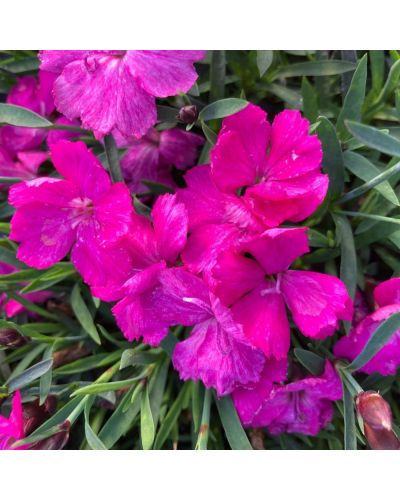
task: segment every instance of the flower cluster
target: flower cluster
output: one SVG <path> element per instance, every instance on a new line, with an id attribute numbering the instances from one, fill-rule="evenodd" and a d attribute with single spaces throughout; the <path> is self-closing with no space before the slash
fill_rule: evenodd
<path id="1" fill-rule="evenodd" d="M 120 161 L 125 182 L 114 183 L 93 151 L 69 131 L 51 131 L 47 138 L 49 155 L 57 174 L 37 177 L 38 166 L 48 158 L 48 152 L 40 148 L 46 136 L 40 130 L 3 127 L 1 135 L 2 175 L 26 179 L 10 188 L 8 202 L 16 209 L 11 221 L 10 239 L 19 243 L 17 258 L 29 266 L 45 270 L 68 256 L 95 297 L 113 303 L 112 312 L 125 338 L 158 347 L 174 326 L 186 326 L 173 351 L 173 365 L 182 380 L 200 380 L 208 388 L 214 388 L 219 398 L 230 394 L 244 426 L 267 427 L 272 434 L 287 432 L 315 435 L 332 420 L 333 402 L 342 398 L 342 384 L 334 365 L 327 360 L 319 376 L 307 374 L 289 357 L 292 327 L 309 339 L 322 340 L 339 331 L 340 320 L 352 321 L 353 303 L 343 282 L 338 277 L 305 269 L 300 259 L 309 252 L 308 229 L 303 223 L 322 203 L 328 190 L 328 176 L 321 171 L 322 149 L 318 136 L 310 134 L 308 121 L 296 110 L 281 111 L 270 124 L 264 109 L 252 104 L 224 119 L 208 164 L 194 166 L 199 147 L 205 142 L 200 136 L 178 129 L 157 130 L 155 98 L 171 96 L 190 90 L 197 77 L 193 64 L 206 56 L 204 51 L 42 51 L 39 83 L 31 77 L 21 78 L 7 100 L 46 116 L 59 111 L 58 123 L 80 125 L 93 131 L 97 140 L 112 133 L 119 147 L 126 150 Z M 388 316 L 400 310 L 400 278 L 380 284 L 374 292 L 379 308 L 354 325 L 349 335 L 338 340 L 333 352 L 338 358 L 355 359 L 379 324 Z M 396 336 L 362 368 L 367 373 L 393 374 L 400 363 L 400 336 Z M 0 449 L 23 437 L 20 394 L 15 394 L 10 419 L 0 419 Z M 130 194 L 146 193 L 148 183 L 162 183 L 174 192 L 158 196 L 148 216 L 135 212 Z M 186 170 L 184 187 L 176 185 L 172 170 Z M 8 316 L 16 314 L 15 303 L 2 298 Z M 44 292 L 31 295 L 31 301 L 42 301 L 49 297 Z M 0 273 L 13 271 L 4 264 Z"/>

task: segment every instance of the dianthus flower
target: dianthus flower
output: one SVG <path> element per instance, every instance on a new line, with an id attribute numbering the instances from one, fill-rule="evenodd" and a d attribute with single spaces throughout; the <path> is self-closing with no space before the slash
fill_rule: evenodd
<path id="1" fill-rule="evenodd" d="M 361 352 L 372 335 L 382 322 L 392 315 L 396 313 L 400 312 L 400 278 L 393 278 L 378 285 L 374 291 L 374 297 L 378 307 L 373 313 L 367 316 L 352 328 L 349 334 L 338 341 L 334 347 L 334 352 L 335 356 L 352 361 Z M 377 372 L 383 375 L 395 375 L 397 370 L 400 365 L 400 329 L 392 335 L 389 340 L 359 371 L 369 374 Z"/>
<path id="2" fill-rule="evenodd" d="M 338 320 L 352 320 L 352 302 L 343 283 L 336 277 L 316 272 L 288 269 L 289 265 L 297 258 L 309 251 L 307 233 L 307 228 L 302 228 L 279 228 L 271 229 L 242 243 L 239 251 L 227 251 L 220 255 L 208 278 L 214 291 L 221 299 L 225 305 L 232 305 L 233 318 L 243 326 L 244 333 L 251 343 L 261 348 L 267 357 L 273 356 L 278 359 L 286 357 L 290 342 L 290 328 L 285 308 L 285 303 L 291 312 L 295 324 L 304 335 L 316 339 L 323 339 L 332 334 L 338 327 Z"/>
<path id="3" fill-rule="evenodd" d="M 231 392 L 235 387 L 258 381 L 264 364 L 264 357 L 261 351 L 249 342 L 244 335 L 240 324 L 235 322 L 230 311 L 209 289 L 204 281 L 181 268 L 174 268 L 163 271 L 159 278 L 161 288 L 156 295 L 158 300 L 154 303 L 158 310 L 158 314 L 165 324 L 176 325 L 195 326 L 187 339 L 177 344 L 173 354 L 173 364 L 182 379 L 201 380 L 206 387 L 215 387 L 218 396 L 222 396 Z"/>
<path id="4" fill-rule="evenodd" d="M 10 449 L 13 443 L 25 437 L 21 398 L 20 392 L 16 391 L 12 400 L 12 407 L 11 412 L 8 418 L 0 415 L 0 450 L 5 450 Z M 24 447 L 14 448 L 12 449 L 23 449 Z"/>
<path id="5" fill-rule="evenodd" d="M 199 166 L 186 175 L 188 187 L 180 191 L 180 197 L 188 207 L 190 228 L 192 233 L 183 257 L 186 264 L 195 272 L 202 271 L 218 252 L 249 234 L 259 232 L 269 227 L 275 227 L 285 221 L 299 222 L 312 214 L 324 199 L 328 185 L 328 176 L 321 173 L 322 148 L 318 137 L 309 133 L 309 123 L 298 111 L 286 110 L 278 114 L 271 125 L 266 120 L 266 114 L 260 107 L 250 104 L 241 111 L 224 119 L 215 147 L 211 151 L 211 167 Z M 210 246 L 210 241 L 214 241 L 214 245 Z"/>
<path id="6" fill-rule="evenodd" d="M 96 138 L 100 138 L 116 129 L 125 136 L 141 137 L 157 122 L 155 97 L 164 98 L 188 91 L 196 81 L 197 75 L 192 63 L 205 57 L 205 51 L 79 51 L 41 51 L 39 56 L 41 60 L 41 69 L 55 73 L 57 77 L 54 86 L 54 98 L 57 109 L 69 119 L 80 118 L 84 127 L 94 131 Z"/>
<path id="7" fill-rule="evenodd" d="M 342 398 L 342 387 L 340 378 L 331 364 L 326 360 L 324 373 L 320 377 L 310 376 L 295 380 L 285 385 L 273 383 L 282 376 L 283 367 L 280 363 L 272 367 L 267 365 L 259 382 L 254 387 L 236 389 L 232 395 L 235 406 L 241 419 L 245 425 L 256 427 L 266 427 L 271 434 L 290 433 L 299 433 L 309 435 L 315 435 L 332 420 L 333 412 L 332 402 Z"/>
<path id="8" fill-rule="evenodd" d="M 18 184 L 12 187 L 9 193 L 9 201 L 16 209 L 11 224 L 10 238 L 21 243 L 16 256 L 28 265 L 41 269 L 49 267 L 65 257 L 72 247 L 71 260 L 85 279 L 90 275 L 102 272 L 96 266 L 95 253 L 114 243 L 126 233 L 129 227 L 132 211 L 131 197 L 127 188 L 121 183 L 111 184 L 109 176 L 92 152 L 81 142 L 72 143 L 67 141 L 59 141 L 51 146 L 51 155 L 56 169 L 65 179 L 44 177 Z"/>
<path id="9" fill-rule="evenodd" d="M 173 166 L 179 169 L 184 169 L 193 165 L 196 159 L 198 147 L 203 144 L 204 140 L 201 136 L 175 128 L 166 130 L 160 132 L 155 129 L 151 129 L 145 136 L 137 140 L 130 140 L 127 145 L 128 149 L 126 153 L 121 160 L 121 167 L 124 179 L 132 193 L 147 191 L 148 189 L 141 181 L 146 180 L 164 184 L 172 188 L 176 187 L 172 174 L 171 167 Z"/>

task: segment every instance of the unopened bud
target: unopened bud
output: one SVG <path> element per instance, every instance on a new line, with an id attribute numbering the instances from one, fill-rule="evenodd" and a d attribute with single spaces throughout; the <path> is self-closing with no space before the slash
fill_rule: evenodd
<path id="1" fill-rule="evenodd" d="M 400 442 L 396 435 L 392 429 L 392 413 L 389 405 L 376 391 L 366 391 L 358 395 L 356 399 L 356 405 L 357 411 L 363 420 L 364 426 L 364 433 L 371 448 L 375 450 L 396 450 L 400 449 Z"/>
<path id="2" fill-rule="evenodd" d="M 356 406 L 357 410 L 364 422 L 368 424 L 371 428 L 378 430 L 384 430 L 382 429 L 391 430 L 392 428 L 392 416 L 390 406 L 381 395 L 374 391 L 367 391 L 359 394 L 356 399 Z"/>
<path id="3" fill-rule="evenodd" d="M 90 354 L 90 350 L 82 345 L 76 344 L 56 352 L 53 355 L 53 367 L 55 368 L 77 360 Z"/>
<path id="4" fill-rule="evenodd" d="M 178 115 L 178 119 L 182 122 L 186 124 L 190 124 L 195 123 L 198 117 L 198 111 L 197 106 L 193 105 L 189 105 L 182 107 L 179 111 Z"/>
<path id="5" fill-rule="evenodd" d="M 25 435 L 29 435 L 53 414 L 55 410 L 57 401 L 55 396 L 49 396 L 46 400 L 43 405 L 39 405 L 39 399 L 23 405 L 23 413 L 24 429 Z"/>
<path id="6" fill-rule="evenodd" d="M 10 328 L 0 328 L 0 345 L 4 346 L 8 348 L 15 348 L 20 347 L 28 342 L 28 339 L 16 330 L 17 329 Z"/>
<path id="7" fill-rule="evenodd" d="M 38 450 L 58 450 L 63 449 L 67 442 L 69 438 L 70 422 L 66 421 L 60 425 L 60 431 L 47 438 L 37 442 L 31 449 Z"/>

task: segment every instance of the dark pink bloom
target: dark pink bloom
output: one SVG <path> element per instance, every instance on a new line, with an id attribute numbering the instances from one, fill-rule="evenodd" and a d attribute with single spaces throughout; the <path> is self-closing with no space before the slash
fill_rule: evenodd
<path id="1" fill-rule="evenodd" d="M 213 266 L 217 256 L 225 249 L 233 245 L 237 245 L 250 234 L 257 234 L 263 231 L 265 227 L 258 218 L 256 218 L 242 198 L 235 195 L 219 191 L 211 180 L 209 166 L 203 165 L 192 168 L 185 176 L 188 187 L 178 191 L 179 200 L 183 201 L 188 211 L 190 236 L 182 257 L 185 263 L 190 270 L 197 273 Z"/>
<path id="2" fill-rule="evenodd" d="M 149 188 L 142 184 L 143 180 L 151 181 L 164 184 L 171 187 L 175 187 L 175 183 L 171 174 L 171 167 L 174 166 L 179 169 L 183 169 L 193 165 L 197 156 L 197 149 L 205 140 L 198 135 L 175 128 L 166 130 L 160 132 L 155 129 L 151 129 L 143 138 L 129 141 L 127 153 L 123 157 L 121 161 L 121 167 L 125 181 L 132 192 L 140 192 L 147 191 Z"/>
<path id="3" fill-rule="evenodd" d="M 8 419 L 0 415 L 0 450 L 4 450 L 11 449 L 13 443 L 25 437 L 22 410 L 21 396 L 19 391 L 16 391 L 12 400 L 12 409 Z M 14 448 L 13 449 L 23 449 L 24 447 Z"/>
<path id="4" fill-rule="evenodd" d="M 112 244 L 128 232 L 132 211 L 131 199 L 128 189 L 121 183 L 111 184 L 110 178 L 92 152 L 81 142 L 72 143 L 67 141 L 60 141 L 51 146 L 51 153 L 55 168 L 65 179 L 60 179 L 44 177 L 12 186 L 9 195 L 9 202 L 17 209 L 12 219 L 10 238 L 21 243 L 16 256 L 28 265 L 41 269 L 46 268 L 63 259 L 72 247 L 72 261 L 84 278 L 99 271 L 95 268 L 96 260 L 90 257 L 96 254 L 98 248 Z"/>
<path id="5" fill-rule="evenodd" d="M 320 377 L 308 376 L 302 379 L 294 381 L 285 385 L 271 384 L 271 372 L 266 368 L 262 377 L 256 386 L 248 389 L 241 389 L 233 393 L 233 399 L 238 412 L 244 424 L 255 427 L 267 427 L 272 434 L 289 433 L 298 433 L 310 435 L 315 435 L 332 420 L 333 412 L 332 402 L 342 398 L 342 385 L 338 375 L 330 363 L 326 360 L 324 373 Z M 279 373 L 275 370 L 275 378 L 279 378 Z"/>
<path id="6" fill-rule="evenodd" d="M 335 356 L 352 361 L 361 352 L 372 335 L 381 323 L 393 314 L 400 312 L 400 278 L 394 278 L 380 284 L 375 288 L 374 293 L 375 300 L 378 305 L 378 309 L 371 314 L 365 317 L 362 321 L 355 325 L 347 336 L 341 338 L 334 347 L 334 352 Z M 395 375 L 400 364 L 400 330 L 396 332 L 384 346 L 373 358 L 360 369 L 360 371 L 369 374 L 377 372 L 383 375 Z"/>
<path id="7" fill-rule="evenodd" d="M 28 180 L 37 177 L 38 170 L 41 164 L 48 159 L 48 153 L 44 151 L 21 151 L 13 155 L 4 147 L 0 146 L 0 176 L 18 178 L 22 180 Z"/>
<path id="8" fill-rule="evenodd" d="M 278 359 L 286 357 L 290 342 L 290 330 L 285 308 L 285 303 L 291 312 L 294 321 L 303 334 L 312 338 L 321 339 L 333 334 L 338 327 L 338 320 L 352 320 L 352 303 L 345 286 L 338 278 L 320 273 L 307 271 L 288 270 L 289 265 L 297 258 L 308 251 L 307 228 L 277 228 L 268 230 L 262 234 L 242 243 L 240 248 L 241 252 L 227 251 L 218 258 L 216 265 L 207 276 L 214 291 L 226 305 L 233 304 L 232 311 L 234 319 L 243 325 L 244 332 L 251 343 L 262 349 L 267 357 L 273 356 Z M 254 258 L 246 257 L 245 253 L 249 254 Z"/>
<path id="9" fill-rule="evenodd" d="M 241 191 L 245 201 L 254 213 L 269 227 L 275 227 L 285 221 L 299 222 L 312 214 L 324 199 L 328 185 L 328 176 L 321 173 L 322 150 L 318 136 L 309 135 L 309 122 L 301 116 L 300 111 L 286 110 L 277 115 L 271 126 L 266 120 L 266 113 L 259 107 L 249 104 L 245 109 L 224 119 L 223 126 L 219 134 L 217 143 L 211 153 L 211 178 L 219 190 L 233 195 Z"/>
<path id="10" fill-rule="evenodd" d="M 16 84 L 11 90 L 7 97 L 6 103 L 21 106 L 29 109 L 43 116 L 48 116 L 54 111 L 54 104 L 51 91 L 55 78 L 54 74 L 44 71 L 40 71 L 38 80 L 31 76 L 25 76 L 18 79 Z M 0 143 L 12 156 L 21 151 L 34 150 L 40 146 L 46 136 L 47 132 L 45 129 L 37 128 L 29 128 L 10 126 L 3 126 L 0 131 Z"/>
<path id="11" fill-rule="evenodd" d="M 176 345 L 173 355 L 173 363 L 183 380 L 189 379 L 202 381 L 206 387 L 214 387 L 219 397 L 229 393 L 237 386 L 249 384 L 258 380 L 264 364 L 264 357 L 261 352 L 248 342 L 244 335 L 241 326 L 232 319 L 231 313 L 209 289 L 203 280 L 180 268 L 174 268 L 162 272 L 159 278 L 161 285 L 161 289 L 155 302 L 160 318 L 168 325 L 181 324 L 187 326 L 195 325 L 189 337 Z"/>
<path id="12" fill-rule="evenodd" d="M 152 223 L 144 217 L 134 214 L 132 221 L 132 228 L 124 239 L 122 245 L 128 256 L 119 268 L 117 280 L 114 276 L 112 285 L 91 288 L 94 294 L 106 300 L 113 300 L 124 297 L 113 309 L 119 326 L 128 340 L 137 340 L 141 337 L 151 345 L 157 345 L 168 332 L 169 323 L 164 321 L 159 314 L 159 275 L 168 266 L 174 265 L 186 242 L 187 230 L 187 214 L 183 203 L 177 203 L 176 196 L 167 194 L 158 198 L 152 210 Z"/>
<path id="13" fill-rule="evenodd" d="M 0 295 L 0 309 L 2 309 L 7 317 L 11 317 L 22 312 L 26 310 L 26 309 L 22 304 L 15 300 L 11 299 L 7 299 L 7 295 L 4 293 Z M 21 294 L 22 297 L 28 300 L 33 303 L 41 303 L 45 301 L 52 296 L 52 293 L 45 291 L 39 291 Z M 0 262 L 0 275 L 9 274 L 18 271 L 18 269 L 6 263 Z"/>
<path id="14" fill-rule="evenodd" d="M 125 136 L 141 137 L 157 122 L 155 97 L 168 97 L 189 90 L 198 77 L 193 65 L 194 62 L 204 58 L 205 51 L 40 51 L 41 69 L 52 72 L 58 75 L 54 85 L 54 96 L 57 109 L 69 119 L 80 118 L 84 127 L 94 131 L 96 138 L 100 138 L 116 129 Z"/>

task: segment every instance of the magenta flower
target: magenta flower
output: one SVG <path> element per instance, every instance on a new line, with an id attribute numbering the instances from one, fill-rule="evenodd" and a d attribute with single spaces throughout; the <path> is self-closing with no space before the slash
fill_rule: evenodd
<path id="1" fill-rule="evenodd" d="M 54 75 L 45 71 L 40 71 L 38 80 L 31 76 L 25 76 L 18 79 L 16 84 L 10 91 L 7 97 L 6 103 L 21 106 L 29 109 L 43 116 L 48 116 L 54 111 L 54 104 L 51 92 L 52 87 L 55 79 Z M 7 125 L 2 127 L 0 131 L 0 145 L 8 151 L 13 157 L 17 152 L 34 150 L 40 146 L 46 136 L 47 132 L 45 129 L 37 128 L 28 128 L 12 126 Z"/>
<path id="2" fill-rule="evenodd" d="M 52 72 L 58 75 L 54 85 L 54 96 L 57 109 L 69 119 L 80 118 L 84 127 L 94 131 L 96 138 L 100 138 L 116 129 L 125 136 L 141 137 L 157 122 L 155 97 L 167 97 L 188 91 L 196 81 L 197 75 L 192 63 L 205 57 L 205 51 L 41 51 L 39 56 L 41 60 L 41 69 Z"/>
<path id="3" fill-rule="evenodd" d="M 6 294 L 2 293 L 0 296 L 0 309 L 4 311 L 7 317 L 12 317 L 26 310 L 26 309 L 21 303 L 17 301 L 12 299 L 8 299 Z M 24 294 L 19 294 L 24 298 L 28 300 L 33 303 L 41 303 L 45 301 L 52 296 L 52 293 L 47 291 L 39 291 L 35 292 L 31 292 Z M 18 269 L 6 263 L 0 262 L 0 275 L 9 274 L 18 271 Z"/>
<path id="4" fill-rule="evenodd" d="M 178 197 L 185 205 L 188 211 L 190 236 L 186 248 L 182 254 L 182 258 L 186 266 L 193 272 L 198 273 L 213 266 L 216 258 L 222 251 L 230 247 L 239 245 L 242 240 L 247 238 L 249 234 L 258 234 L 265 229 L 264 225 L 251 211 L 242 198 L 232 194 L 220 192 L 211 180 L 209 166 L 202 165 L 193 168 L 184 176 L 188 187 L 178 191 Z"/>
<path id="5" fill-rule="evenodd" d="M 49 131 L 47 135 L 47 140 L 48 146 L 61 140 L 69 140 L 74 138 L 79 137 L 80 133 L 72 130 L 55 129 Z M 63 116 L 59 116 L 54 122 L 56 125 L 71 126 L 79 127 L 80 125 L 79 121 L 77 120 L 72 121 L 67 118 Z"/>
<path id="6" fill-rule="evenodd" d="M 378 305 L 378 309 L 355 325 L 347 336 L 341 338 L 334 346 L 334 354 L 339 358 L 343 358 L 351 361 L 356 358 L 363 349 L 372 335 L 382 322 L 392 315 L 400 311 L 400 278 L 393 278 L 393 279 L 383 282 L 374 289 L 374 298 Z M 400 364 L 400 331 L 399 329 L 371 360 L 364 365 L 359 371 L 369 374 L 377 372 L 383 375 L 395 375 Z"/>
<path id="7" fill-rule="evenodd" d="M 315 272 L 295 270 L 288 270 L 289 265 L 296 259 L 308 251 L 307 228 L 277 228 L 268 230 L 259 236 L 254 237 L 241 244 L 241 252 L 227 251 L 219 257 L 216 265 L 209 274 L 208 279 L 213 289 L 225 305 L 232 305 L 233 318 L 243 326 L 244 333 L 251 343 L 262 349 L 267 357 L 273 356 L 278 359 L 285 358 L 289 349 L 290 339 L 290 329 L 285 308 L 285 303 L 291 312 L 294 322 L 304 335 L 316 339 L 322 339 L 333 334 L 338 327 L 338 320 L 352 320 L 352 303 L 345 286 L 338 278 Z"/>
<path id="8" fill-rule="evenodd" d="M 172 176 L 171 167 L 174 166 L 179 169 L 184 169 L 194 164 L 197 154 L 197 148 L 204 143 L 203 138 L 198 135 L 175 128 L 166 130 L 160 132 L 155 129 L 151 129 L 144 137 L 138 140 L 130 140 L 128 143 L 128 150 L 121 160 L 121 165 L 122 171 L 125 181 L 132 192 L 141 192 L 149 190 L 141 181 L 146 180 L 164 184 L 173 188 L 176 186 Z"/>
<path id="9" fill-rule="evenodd" d="M 97 272 L 95 255 L 99 248 L 113 244 L 128 231 L 132 212 L 131 198 L 128 189 L 121 183 L 111 184 L 110 178 L 97 159 L 82 142 L 71 143 L 67 141 L 60 141 L 51 146 L 51 153 L 55 168 L 65 179 L 60 179 L 44 177 L 18 184 L 12 187 L 9 193 L 9 202 L 17 209 L 11 221 L 11 229 L 10 238 L 21 243 L 16 256 L 28 265 L 41 269 L 46 268 L 63 259 L 72 247 L 71 259 L 84 278 Z"/>
<path id="10" fill-rule="evenodd" d="M 309 122 L 301 116 L 300 111 L 286 110 L 277 115 L 271 126 L 266 120 L 266 113 L 259 107 L 249 104 L 245 109 L 225 119 L 216 144 L 211 153 L 211 177 L 218 189 L 224 193 L 235 194 L 239 191 L 250 208 L 268 227 L 275 227 L 285 221 L 299 222 L 312 214 L 324 199 L 328 185 L 328 176 L 321 173 L 320 168 L 322 157 L 321 143 L 316 135 L 309 135 Z"/>
<path id="11" fill-rule="evenodd" d="M 124 297 L 113 309 L 118 324 L 127 339 L 131 341 L 143 337 L 144 341 L 152 345 L 158 345 L 168 332 L 169 323 L 164 321 L 160 316 L 158 303 L 160 290 L 159 275 L 165 267 L 174 265 L 186 242 L 187 232 L 187 214 L 184 205 L 176 201 L 176 195 L 166 194 L 158 198 L 152 210 L 152 224 L 144 217 L 135 214 L 132 220 L 132 229 L 124 239 L 123 245 L 129 257 L 122 264 L 118 280 L 114 280 L 113 286 L 105 286 L 91 288 L 94 294 L 106 300 L 113 300 Z"/>
<path id="12" fill-rule="evenodd" d="M 248 389 L 240 389 L 233 392 L 233 399 L 240 417 L 245 425 L 256 427 L 266 427 L 271 434 L 290 433 L 299 433 L 314 436 L 332 420 L 333 412 L 332 402 L 342 398 L 342 387 L 340 379 L 337 373 L 330 363 L 326 360 L 324 373 L 319 377 L 309 376 L 284 385 L 271 384 L 271 373 L 266 370 L 264 376 L 256 386 Z M 275 369 L 272 375 L 279 379 L 279 370 Z"/>
<path id="13" fill-rule="evenodd" d="M 24 449 L 24 447 L 12 448 L 11 447 L 13 443 L 25 437 L 22 410 L 21 396 L 19 391 L 16 391 L 12 400 L 12 409 L 8 419 L 0 415 L 0 450 L 15 449 Z"/>
<path id="14" fill-rule="evenodd" d="M 168 325 L 177 325 L 194 326 L 189 338 L 177 344 L 173 354 L 173 363 L 182 380 L 201 380 L 207 388 L 214 387 L 219 397 L 229 393 L 236 387 L 258 381 L 264 364 L 264 357 L 260 351 L 250 344 L 243 334 L 242 327 L 232 319 L 231 313 L 209 289 L 203 280 L 180 268 L 176 268 L 163 271 L 160 275 L 161 290 L 158 294 L 156 303 L 159 317 Z"/>
<path id="15" fill-rule="evenodd" d="M 38 170 L 41 164 L 48 159 L 48 153 L 44 151 L 22 151 L 15 154 L 15 156 L 4 147 L 0 146 L 0 176 L 7 177 L 13 177 L 25 180 L 34 179 L 37 175 Z"/>

